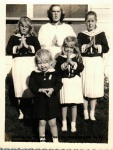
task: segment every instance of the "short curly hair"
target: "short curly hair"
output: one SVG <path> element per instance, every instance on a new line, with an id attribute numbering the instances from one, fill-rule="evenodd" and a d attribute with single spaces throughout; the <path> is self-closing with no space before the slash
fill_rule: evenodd
<path id="1" fill-rule="evenodd" d="M 51 61 L 53 61 L 52 55 L 50 51 L 46 49 L 40 49 L 36 52 L 34 60 L 35 61 L 35 65 L 37 65 L 39 59 L 40 60 L 42 61 L 43 59 L 46 60 L 50 62 Z"/>
<path id="2" fill-rule="evenodd" d="M 52 15 L 52 8 L 56 6 L 59 6 L 61 11 L 61 16 L 60 21 L 62 22 L 65 16 L 65 14 L 61 6 L 62 5 L 57 4 L 53 4 L 53 6 L 52 4 L 47 12 L 48 17 L 52 23 L 53 20 Z"/>

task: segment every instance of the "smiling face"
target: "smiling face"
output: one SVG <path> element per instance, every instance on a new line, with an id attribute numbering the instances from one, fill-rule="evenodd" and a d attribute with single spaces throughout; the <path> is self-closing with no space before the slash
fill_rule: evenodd
<path id="1" fill-rule="evenodd" d="M 74 49 L 73 46 L 70 46 L 74 43 L 73 42 L 69 42 L 69 44 L 66 44 L 64 47 L 64 54 L 66 55 L 74 53 Z"/>
<path id="2" fill-rule="evenodd" d="M 27 35 L 29 33 L 30 29 L 30 27 L 26 24 L 28 23 L 22 22 L 24 23 L 20 23 L 19 30 L 20 28 L 20 33 L 23 35 Z"/>
<path id="3" fill-rule="evenodd" d="M 60 21 L 61 15 L 61 10 L 59 6 L 56 6 L 52 7 L 52 13 L 51 11 L 52 15 L 52 19 L 54 23 L 56 23 Z"/>
<path id="4" fill-rule="evenodd" d="M 87 18 L 86 22 L 87 30 L 90 31 L 94 30 L 96 28 L 96 24 L 97 22 L 95 16 L 96 15 L 91 14 L 93 15 L 88 15 Z"/>

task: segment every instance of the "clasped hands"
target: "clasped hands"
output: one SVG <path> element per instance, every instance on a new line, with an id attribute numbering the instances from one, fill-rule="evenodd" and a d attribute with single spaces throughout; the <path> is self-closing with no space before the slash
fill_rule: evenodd
<path id="1" fill-rule="evenodd" d="M 70 64 L 71 68 L 72 68 L 76 69 L 77 67 L 77 63 L 76 63 L 73 61 L 72 60 L 70 57 L 70 53 L 68 53 L 67 56 L 67 60 L 64 64 L 64 68 L 67 69 Z"/>
<path id="2" fill-rule="evenodd" d="M 21 49 L 23 46 L 28 49 L 29 47 L 30 46 L 26 43 L 26 39 L 23 34 L 21 38 L 20 41 L 21 39 L 20 45 L 17 46 L 18 49 Z"/>
<path id="3" fill-rule="evenodd" d="M 90 47 L 94 47 L 96 50 L 98 48 L 96 44 L 95 43 L 95 36 L 91 36 L 93 37 L 90 37 L 90 42 L 86 45 L 86 49 Z"/>
<path id="4" fill-rule="evenodd" d="M 53 37 L 52 44 L 52 46 L 56 46 L 59 47 L 60 45 L 58 43 L 58 39 L 56 35 Z"/>
<path id="5" fill-rule="evenodd" d="M 43 88 L 39 89 L 40 94 L 41 93 L 45 93 L 49 98 L 51 96 L 54 91 L 54 89 L 52 88 Z"/>

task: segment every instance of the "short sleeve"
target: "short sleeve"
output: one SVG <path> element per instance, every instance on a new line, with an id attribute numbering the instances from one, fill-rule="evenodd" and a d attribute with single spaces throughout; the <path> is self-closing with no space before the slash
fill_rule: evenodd
<path id="1" fill-rule="evenodd" d="M 37 37 L 33 37 L 33 45 L 35 49 L 35 52 L 39 50 L 41 48 L 40 45 L 40 44 Z"/>

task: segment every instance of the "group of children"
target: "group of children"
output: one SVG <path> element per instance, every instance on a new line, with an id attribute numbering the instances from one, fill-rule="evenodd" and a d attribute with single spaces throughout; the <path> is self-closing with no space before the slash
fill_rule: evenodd
<path id="1" fill-rule="evenodd" d="M 96 121 L 95 114 L 95 110 L 96 102 L 97 98 L 103 97 L 104 93 L 104 70 L 102 54 L 108 52 L 109 49 L 105 34 L 104 32 L 99 32 L 96 26 L 97 17 L 95 12 L 91 11 L 86 14 L 85 19 L 87 30 L 78 34 L 78 37 L 70 36 L 66 37 L 61 48 L 61 53 L 56 57 L 53 59 L 50 51 L 46 49 L 41 49 L 38 41 L 32 30 L 31 20 L 27 17 L 22 17 L 18 24 L 18 29 L 15 35 L 11 36 L 7 46 L 7 54 L 12 54 L 14 60 L 12 69 L 14 85 L 15 95 L 20 103 L 21 97 L 30 98 L 34 97 L 33 119 L 34 118 L 39 120 L 39 133 L 40 141 L 43 142 L 45 141 L 45 132 L 46 122 L 48 121 L 51 131 L 53 139 L 53 142 L 58 142 L 58 133 L 56 119 L 59 115 L 61 105 L 62 111 L 62 131 L 67 131 L 67 107 L 70 106 L 72 113 L 71 128 L 71 132 L 76 132 L 77 130 L 76 126 L 77 110 L 77 104 L 83 104 L 84 108 L 84 119 L 86 120 L 90 118 L 92 121 Z M 20 112 L 19 119 L 23 118 L 23 115 L 19 107 Z M 88 102 L 90 102 L 90 115 L 88 108 Z M 55 58 L 56 63 L 53 62 Z M 35 65 L 33 64 L 35 60 Z M 33 70 L 34 66 L 36 68 Z"/>

